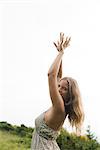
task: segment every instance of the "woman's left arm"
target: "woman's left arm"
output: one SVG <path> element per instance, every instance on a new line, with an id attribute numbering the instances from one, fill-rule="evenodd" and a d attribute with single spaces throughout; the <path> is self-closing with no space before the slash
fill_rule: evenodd
<path id="1" fill-rule="evenodd" d="M 59 52 L 69 46 L 69 43 L 71 38 L 68 39 L 68 36 L 65 40 L 64 37 L 64 33 L 60 33 L 60 38 L 59 42 L 58 40 L 56 44 L 54 41 L 55 48 L 56 46 L 57 51 L 59 51 Z M 62 77 L 62 59 L 60 65 L 57 76 L 57 80 L 59 83 L 59 81 Z"/>
<path id="2" fill-rule="evenodd" d="M 57 76 L 59 69 L 61 63 L 62 57 L 64 53 L 63 51 L 60 51 L 56 58 L 49 69 L 48 74 L 48 76 L 52 75 L 56 77 L 57 77 Z"/>
<path id="3" fill-rule="evenodd" d="M 58 73 L 57 78 L 58 82 L 62 77 L 62 59 L 61 61 Z"/>

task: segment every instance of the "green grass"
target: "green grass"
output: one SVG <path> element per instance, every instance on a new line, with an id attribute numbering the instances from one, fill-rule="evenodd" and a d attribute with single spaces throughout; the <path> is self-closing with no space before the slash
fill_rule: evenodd
<path id="1" fill-rule="evenodd" d="M 0 131 L 0 150 L 30 150 L 29 145 L 30 142 L 29 139 L 24 137 L 24 138 L 17 135 L 15 135 L 9 132 L 5 131 Z"/>
<path id="2" fill-rule="evenodd" d="M 27 127 L 23 124 L 22 124 L 19 126 L 14 125 L 14 126 L 6 122 L 0 122 L 0 150 L 30 150 L 31 144 L 32 134 L 35 128 Z M 95 139 L 97 139 L 91 131 L 89 127 L 86 135 L 79 137 L 78 138 L 75 134 L 71 134 L 69 133 L 63 128 L 60 133 L 59 137 L 57 138 L 57 142 L 61 150 L 100 150 L 100 143 Z"/>

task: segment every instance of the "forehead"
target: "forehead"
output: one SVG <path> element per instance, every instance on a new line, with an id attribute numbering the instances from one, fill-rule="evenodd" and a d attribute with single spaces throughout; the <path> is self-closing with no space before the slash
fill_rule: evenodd
<path id="1" fill-rule="evenodd" d="M 64 79 L 60 80 L 58 84 L 65 86 L 69 85 L 68 84 L 67 80 L 62 80 Z"/>

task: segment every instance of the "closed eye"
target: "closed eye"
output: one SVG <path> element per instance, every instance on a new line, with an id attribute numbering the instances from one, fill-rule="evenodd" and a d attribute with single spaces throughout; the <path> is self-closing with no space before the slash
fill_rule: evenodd
<path id="1" fill-rule="evenodd" d="M 58 84 L 58 87 L 60 87 L 60 84 Z"/>
<path id="2" fill-rule="evenodd" d="M 63 88 L 66 92 L 67 88 L 64 87 Z"/>

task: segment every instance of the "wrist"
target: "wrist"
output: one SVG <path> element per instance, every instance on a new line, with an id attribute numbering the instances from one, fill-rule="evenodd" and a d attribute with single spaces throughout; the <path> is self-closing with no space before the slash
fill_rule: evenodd
<path id="1" fill-rule="evenodd" d="M 58 52 L 61 54 L 64 54 L 64 51 L 62 50 Z"/>

